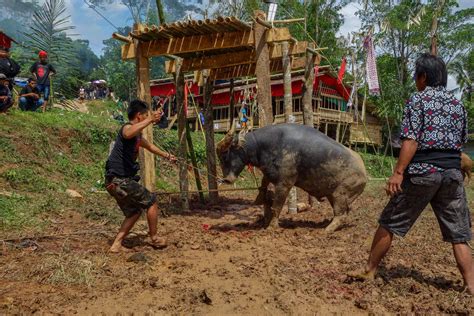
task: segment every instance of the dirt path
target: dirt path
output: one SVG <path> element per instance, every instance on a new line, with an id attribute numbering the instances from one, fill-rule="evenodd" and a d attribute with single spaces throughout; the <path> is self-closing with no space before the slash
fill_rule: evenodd
<path id="1" fill-rule="evenodd" d="M 366 259 L 377 217 L 385 202 L 378 189 L 369 187 L 364 196 L 355 203 L 350 225 L 330 235 L 326 235 L 323 229 L 331 217 L 329 205 L 323 202 L 318 209 L 293 216 L 283 215 L 281 221 L 282 228 L 272 231 L 257 229 L 252 224 L 261 213 L 261 209 L 251 205 L 249 200 L 226 200 L 218 206 L 162 219 L 159 229 L 170 241 L 170 246 L 163 250 L 152 250 L 144 241 L 146 222 L 140 222 L 127 244 L 143 256 L 137 262 L 129 261 L 131 254 L 112 255 L 105 252 L 116 228 L 87 220 L 75 213 L 66 214 L 52 227 L 56 232 L 92 230 L 105 233 L 58 239 L 40 240 L 19 249 L 5 243 L 0 258 L 0 312 L 5 313 L 24 312 L 97 314 L 101 313 L 206 314 L 216 315 L 231 314 L 271 315 L 329 313 L 353 314 L 382 313 L 472 313 L 474 306 L 472 300 L 459 292 L 462 285 L 448 244 L 443 243 L 433 213 L 427 210 L 406 239 L 396 241 L 375 282 L 366 284 L 348 282 L 345 273 L 360 267 Z"/>

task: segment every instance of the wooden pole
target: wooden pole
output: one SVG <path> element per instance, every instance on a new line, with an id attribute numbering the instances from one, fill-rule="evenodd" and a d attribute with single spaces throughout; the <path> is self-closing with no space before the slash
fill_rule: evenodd
<path id="1" fill-rule="evenodd" d="M 284 78 L 284 100 L 285 118 L 285 122 L 288 123 L 292 122 L 291 118 L 293 114 L 292 95 L 291 70 L 291 65 L 289 53 L 289 46 L 288 42 L 282 42 L 282 59 Z M 288 198 L 288 214 L 297 214 L 297 194 L 296 187 L 292 187 L 289 193 Z"/>
<path id="2" fill-rule="evenodd" d="M 212 203 L 216 203 L 218 199 L 217 184 L 217 173 L 216 156 L 214 134 L 213 109 L 212 108 L 211 101 L 213 86 L 213 82 L 209 78 L 209 74 L 208 70 L 203 72 L 204 82 L 203 91 L 204 111 L 204 117 L 205 123 L 204 123 L 206 142 L 206 152 L 207 162 L 208 180 L 209 198 Z"/>
<path id="3" fill-rule="evenodd" d="M 273 124 L 273 118 L 272 105 L 271 92 L 270 69 L 269 51 L 266 39 L 266 32 L 267 28 L 259 23 L 254 22 L 253 26 L 254 32 L 256 56 L 256 69 L 257 85 L 258 89 L 257 94 L 257 99 L 259 111 L 259 126 L 261 127 Z M 260 19 L 265 21 L 265 12 L 258 10 L 254 12 L 255 20 Z"/>
<path id="4" fill-rule="evenodd" d="M 176 91 L 176 102 L 178 113 L 177 115 L 178 119 L 178 123 L 179 157 L 179 184 L 181 193 L 180 197 L 181 201 L 181 207 L 183 211 L 189 210 L 189 200 L 187 192 L 189 189 L 187 166 L 185 162 L 187 159 L 186 132 L 186 113 L 184 103 L 184 86 L 185 84 L 184 75 L 181 71 L 182 59 L 176 59 L 176 66 L 175 81 Z"/>
<path id="5" fill-rule="evenodd" d="M 136 54 L 136 66 L 137 88 L 137 97 L 151 106 L 151 100 L 149 70 L 149 59 L 144 56 L 144 52 L 138 40 L 135 40 Z M 155 189 L 156 178 L 155 169 L 155 156 L 150 152 L 140 148 L 139 155 L 139 160 L 141 167 L 141 179 L 144 186 L 150 191 L 154 191 Z M 153 125 L 150 125 L 142 131 L 142 137 L 150 143 L 153 143 Z M 134 30 L 139 30 L 139 24 L 134 24 Z"/>
<path id="6" fill-rule="evenodd" d="M 313 99 L 313 93 L 314 81 L 315 77 L 314 66 L 317 55 L 311 50 L 307 50 L 306 55 L 306 61 L 304 78 L 303 93 L 302 99 L 303 107 L 303 121 L 304 125 L 309 126 L 314 128 L 314 114 L 312 105 Z M 311 207 L 312 208 L 317 206 L 318 202 L 316 198 L 308 194 L 308 202 Z M 310 48 L 314 47 L 314 43 L 310 43 Z"/>
<path id="7" fill-rule="evenodd" d="M 196 184 L 196 186 L 199 192 L 199 196 L 201 203 L 204 203 L 204 195 L 202 191 L 202 185 L 200 179 L 200 173 L 198 168 L 197 161 L 192 141 L 190 129 L 188 124 L 185 125 L 187 142 L 189 148 L 191 159 L 192 165 L 193 167 Z"/>
<path id="8" fill-rule="evenodd" d="M 313 85 L 315 76 L 314 71 L 314 64 L 317 56 L 310 51 L 307 51 L 306 58 L 306 62 L 304 79 L 303 94 L 302 98 L 303 106 L 303 119 L 304 125 L 314 127 L 314 118 L 312 105 L 313 95 Z"/>
<path id="9" fill-rule="evenodd" d="M 230 79 L 230 96 L 229 115 L 229 128 L 232 126 L 234 119 L 235 106 L 234 91 L 234 78 Z"/>

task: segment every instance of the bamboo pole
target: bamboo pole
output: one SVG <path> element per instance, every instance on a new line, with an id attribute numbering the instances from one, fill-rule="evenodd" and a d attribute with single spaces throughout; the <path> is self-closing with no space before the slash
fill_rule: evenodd
<path id="1" fill-rule="evenodd" d="M 270 23 L 260 17 L 256 17 L 255 21 L 262 26 L 269 29 L 272 29 L 273 27 Z"/>
<path id="2" fill-rule="evenodd" d="M 273 21 L 273 24 L 287 24 L 299 22 L 304 22 L 305 20 L 305 18 L 295 18 L 293 19 L 277 20 Z"/>
<path id="3" fill-rule="evenodd" d="M 113 33 L 112 36 L 114 39 L 127 43 L 132 43 L 132 39 L 129 38 L 117 33 Z"/>
<path id="4" fill-rule="evenodd" d="M 178 110 L 178 129 L 179 151 L 179 182 L 181 194 L 181 204 L 182 210 L 189 210 L 189 201 L 188 194 L 186 193 L 189 189 L 187 166 L 185 162 L 187 157 L 186 136 L 185 126 L 187 125 L 186 118 L 186 113 L 184 103 L 184 87 L 185 83 L 184 79 L 184 75 L 181 71 L 182 60 L 178 59 L 176 62 L 175 87 L 176 85 L 176 103 Z"/>
<path id="5" fill-rule="evenodd" d="M 190 129 L 188 124 L 186 122 L 185 130 L 186 128 L 186 134 L 187 142 L 191 158 L 192 165 L 193 167 L 196 184 L 196 186 L 199 192 L 199 196 L 201 203 L 204 203 L 204 196 L 202 190 L 202 185 L 200 179 L 200 173 L 198 167 L 195 153 L 192 141 Z"/>

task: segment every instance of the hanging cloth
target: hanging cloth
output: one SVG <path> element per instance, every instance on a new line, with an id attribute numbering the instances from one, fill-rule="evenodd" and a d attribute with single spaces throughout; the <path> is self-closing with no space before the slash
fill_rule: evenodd
<path id="1" fill-rule="evenodd" d="M 364 40 L 364 46 L 366 50 L 366 57 L 367 55 L 366 64 L 366 71 L 367 79 L 369 90 L 369 94 L 374 95 L 380 95 L 380 90 L 378 77 L 376 63 L 376 57 L 373 42 L 371 35 L 367 35 Z"/>

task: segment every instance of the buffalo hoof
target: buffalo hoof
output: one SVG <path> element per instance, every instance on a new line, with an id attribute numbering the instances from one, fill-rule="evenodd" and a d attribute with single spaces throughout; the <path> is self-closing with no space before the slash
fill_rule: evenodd
<path id="1" fill-rule="evenodd" d="M 341 228 L 344 224 L 344 218 L 341 216 L 337 217 L 334 217 L 334 218 L 329 225 L 325 228 L 325 232 L 328 233 L 332 233 L 336 231 Z"/>
<path id="2" fill-rule="evenodd" d="M 272 230 L 280 228 L 278 219 L 274 220 L 272 220 L 266 228 L 270 230 Z"/>

